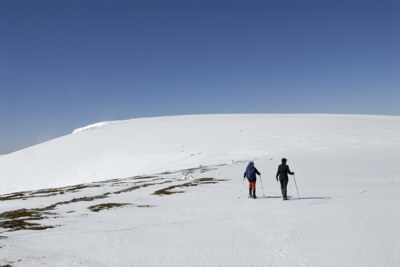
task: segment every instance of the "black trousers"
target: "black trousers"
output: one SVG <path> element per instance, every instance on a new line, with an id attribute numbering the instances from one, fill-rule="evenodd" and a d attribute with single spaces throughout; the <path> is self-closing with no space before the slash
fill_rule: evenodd
<path id="1" fill-rule="evenodd" d="M 285 200 L 287 197 L 287 186 L 289 179 L 287 178 L 280 178 L 280 181 L 281 187 L 282 196 Z"/>

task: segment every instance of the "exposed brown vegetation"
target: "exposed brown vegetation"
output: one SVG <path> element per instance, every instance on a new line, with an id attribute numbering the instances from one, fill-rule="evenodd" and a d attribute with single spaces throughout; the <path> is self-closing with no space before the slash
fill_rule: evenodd
<path id="1" fill-rule="evenodd" d="M 225 180 L 220 180 L 212 178 L 200 178 L 193 180 L 193 181 L 177 185 L 175 185 L 158 190 L 153 193 L 153 195 L 168 195 L 180 193 L 184 193 L 186 191 L 180 190 L 175 190 L 177 189 L 196 186 L 203 184 L 213 184 L 217 183 L 221 181 L 227 181 Z"/>
<path id="2" fill-rule="evenodd" d="M 132 204 L 128 203 L 106 203 L 102 204 L 94 205 L 87 208 L 93 212 L 98 212 L 102 210 L 114 208 L 119 207 L 129 206 Z"/>
<path id="3" fill-rule="evenodd" d="M 70 196 L 80 191 L 94 188 L 103 187 L 108 190 L 104 193 L 97 193 L 102 190 L 96 190 L 97 194 L 93 196 L 77 197 L 51 204 L 51 202 L 39 208 L 21 209 L 4 212 L 0 214 L 0 227 L 5 230 L 1 232 L 24 230 L 43 230 L 56 227 L 57 226 L 49 226 L 40 224 L 40 221 L 46 219 L 58 216 L 54 211 L 58 206 L 81 202 L 88 202 L 108 198 L 113 195 L 127 193 L 148 187 L 161 185 L 169 183 L 176 183 L 180 180 L 154 175 L 156 176 L 138 176 L 122 179 L 111 179 L 106 181 L 56 188 L 11 193 L 0 196 L 0 201 L 25 200 L 33 198 L 48 198 L 59 195 Z M 151 195 L 159 195 L 157 196 L 176 194 L 185 192 L 185 188 L 192 187 L 204 184 L 214 184 L 224 180 L 220 180 L 212 178 L 200 178 L 173 185 L 156 191 Z M 93 212 L 98 212 L 104 210 L 121 207 L 130 206 L 141 208 L 152 208 L 152 205 L 138 205 L 127 203 L 104 203 L 87 207 Z M 171 172 L 168 171 L 162 174 L 184 174 L 203 173 L 214 169 L 209 167 L 199 166 L 200 167 Z M 65 213 L 72 213 L 76 211 L 73 208 Z M 0 236 L 1 239 L 6 237 Z"/>
<path id="4" fill-rule="evenodd" d="M 136 205 L 128 203 L 104 203 L 102 204 L 94 205 L 87 208 L 93 212 L 98 212 L 102 210 L 106 210 L 114 208 L 129 206 L 132 206 L 140 208 L 151 208 L 155 206 L 151 205 Z"/>
<path id="5" fill-rule="evenodd" d="M 5 212 L 0 214 L 0 219 L 5 220 L 0 222 L 0 227 L 7 229 L 10 231 L 27 230 L 44 230 L 50 228 L 54 228 L 54 226 L 44 226 L 37 223 L 31 222 L 41 220 L 47 218 L 45 215 L 52 215 L 51 213 L 45 212 L 39 209 L 21 209 L 19 210 Z"/>

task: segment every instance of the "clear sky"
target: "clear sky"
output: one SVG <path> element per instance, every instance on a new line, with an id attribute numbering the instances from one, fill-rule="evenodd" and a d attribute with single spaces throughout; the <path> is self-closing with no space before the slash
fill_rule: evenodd
<path id="1" fill-rule="evenodd" d="M 207 0 L 0 0 L 0 153 L 7 153 L 72 132 L 76 128 L 101 121 L 165 115 L 231 113 L 320 113 L 400 115 L 400 6 L 397 0 L 233 0 L 227 1 Z"/>

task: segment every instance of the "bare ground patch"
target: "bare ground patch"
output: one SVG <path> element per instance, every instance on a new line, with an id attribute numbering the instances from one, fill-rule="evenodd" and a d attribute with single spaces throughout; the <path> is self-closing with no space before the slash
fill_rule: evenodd
<path id="1" fill-rule="evenodd" d="M 39 209 L 22 209 L 18 210 L 11 211 L 0 213 L 0 219 L 3 221 L 0 221 L 0 227 L 7 229 L 8 231 L 29 230 L 43 230 L 51 228 L 54 228 L 54 226 L 42 225 L 36 222 L 47 218 L 49 217 L 45 215 L 54 215 L 53 213 L 45 212 Z"/>
<path id="2" fill-rule="evenodd" d="M 184 193 L 186 191 L 182 190 L 178 190 L 184 188 L 198 186 L 204 184 L 214 184 L 222 181 L 226 181 L 226 180 L 211 178 L 200 178 L 194 180 L 190 182 L 185 183 L 168 187 L 156 191 L 151 195 L 157 195 L 159 196 L 164 195 L 168 195 L 180 193 Z"/>
<path id="3" fill-rule="evenodd" d="M 183 181 L 177 178 L 163 177 L 163 174 L 187 174 L 202 173 L 215 170 L 215 166 L 211 167 L 205 166 L 199 166 L 199 167 L 149 176 L 148 175 L 138 176 L 120 179 L 111 179 L 106 181 L 62 187 L 11 193 L 0 196 L 0 201 L 27 200 L 34 198 L 43 198 L 44 205 L 40 208 L 18 209 L 4 212 L 0 214 L 0 233 L 23 230 L 43 230 L 60 226 L 43 225 L 40 220 L 55 218 L 57 217 L 62 218 L 63 216 L 55 212 L 56 208 L 63 205 L 68 205 L 80 202 L 90 202 L 111 197 L 115 195 L 128 193 L 148 187 L 158 186 L 170 183 L 181 183 L 156 190 L 152 195 L 160 196 L 181 193 L 185 192 L 185 188 L 198 186 L 205 184 L 214 184 L 225 180 L 220 180 L 213 178 L 201 178 L 188 181 Z M 116 203 L 111 202 L 93 205 L 87 208 L 93 212 L 97 212 L 110 209 L 128 206 L 132 206 L 140 208 L 152 208 L 152 205 L 137 205 L 129 203 Z M 66 214 L 70 214 L 77 211 L 71 205 L 71 209 L 63 212 Z M 76 193 L 79 196 L 73 197 Z M 60 201 L 63 198 L 68 200 Z M 105 188 L 95 190 L 95 188 Z"/>
<path id="4" fill-rule="evenodd" d="M 103 204 L 99 204 L 88 207 L 88 209 L 92 211 L 93 212 L 98 212 L 104 210 L 123 207 L 130 206 L 141 208 L 151 208 L 155 206 L 151 205 L 137 205 L 129 203 L 101 203 Z"/>
<path id="5" fill-rule="evenodd" d="M 129 203 L 104 203 L 102 204 L 94 205 L 87 208 L 93 212 L 98 212 L 104 210 L 112 209 L 113 208 L 122 207 L 131 206 L 131 204 Z"/>

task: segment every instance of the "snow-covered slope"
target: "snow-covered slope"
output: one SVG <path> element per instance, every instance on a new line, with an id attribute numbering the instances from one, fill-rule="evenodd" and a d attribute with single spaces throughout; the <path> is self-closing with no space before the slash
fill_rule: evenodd
<path id="1" fill-rule="evenodd" d="M 0 158 L 0 238 L 0 265 L 26 266 L 334 266 L 400 266 L 400 233 L 398 229 L 400 218 L 400 117 L 341 115 L 198 115 L 139 119 L 100 123 L 79 129 L 72 134 Z M 288 189 L 291 200 L 287 202 L 281 201 L 279 185 L 275 182 L 275 173 L 281 157 L 286 157 L 292 170 L 296 172 L 296 179 L 301 199 L 297 200 L 297 190 L 291 176 Z M 243 173 L 248 160 L 253 160 L 263 177 L 257 183 L 258 200 L 247 199 L 247 182 L 243 181 Z M 45 188 L 50 189 L 9 194 L 15 192 Z"/>
<path id="2" fill-rule="evenodd" d="M 200 115 L 198 116 L 185 116 L 136 119 L 124 121 L 100 123 L 80 129 L 69 135 L 5 156 L 0 159 L 0 193 L 71 185 L 81 183 L 175 170 L 203 165 L 226 163 L 233 160 L 252 159 L 262 156 L 295 155 L 299 157 L 303 155 L 320 155 L 324 150 L 332 154 L 332 150 L 343 149 L 348 153 L 347 147 L 352 150 L 366 148 L 381 151 L 389 157 L 399 141 L 399 117 L 340 116 L 330 115 Z"/>

